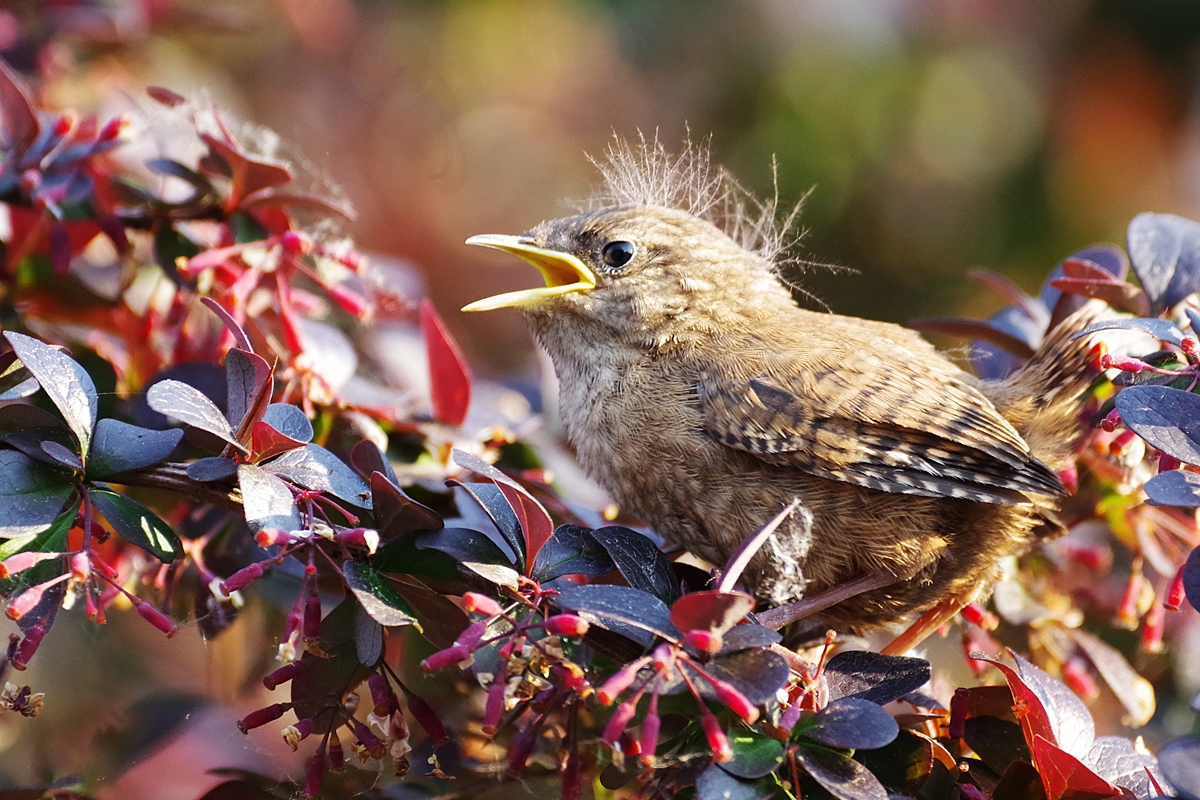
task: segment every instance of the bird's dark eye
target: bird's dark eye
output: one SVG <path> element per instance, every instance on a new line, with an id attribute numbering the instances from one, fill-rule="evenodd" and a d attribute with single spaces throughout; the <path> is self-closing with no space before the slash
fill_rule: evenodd
<path id="1" fill-rule="evenodd" d="M 627 264 L 633 257 L 636 251 L 636 246 L 632 243 L 628 241 L 613 241 L 605 245 L 601 253 L 602 259 L 606 265 L 615 268 L 619 268 Z"/>

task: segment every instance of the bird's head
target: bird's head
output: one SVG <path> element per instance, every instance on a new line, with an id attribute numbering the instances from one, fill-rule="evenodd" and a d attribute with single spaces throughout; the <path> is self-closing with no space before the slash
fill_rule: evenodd
<path id="1" fill-rule="evenodd" d="M 624 341 L 654 344 L 691 331 L 718 328 L 731 315 L 740 315 L 779 301 L 792 302 L 786 288 L 777 280 L 771 260 L 747 249 L 710 222 L 678 209 L 650 206 L 616 206 L 544 223 L 520 236 L 482 235 L 469 238 L 468 243 L 502 250 L 522 258 L 541 271 L 545 286 L 497 295 L 469 304 L 463 311 L 480 311 L 515 306 L 539 328 L 564 324 L 602 331 Z"/>

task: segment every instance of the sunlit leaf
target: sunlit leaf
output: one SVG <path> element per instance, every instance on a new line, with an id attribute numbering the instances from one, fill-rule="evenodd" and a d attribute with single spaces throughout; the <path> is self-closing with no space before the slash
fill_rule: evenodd
<path id="1" fill-rule="evenodd" d="M 265 527 L 277 528 L 285 530 L 299 530 L 302 526 L 301 517 L 296 507 L 293 494 L 284 481 L 254 465 L 240 464 L 237 471 L 239 485 L 243 499 L 244 514 L 248 525 L 255 531 Z"/>
<path id="2" fill-rule="evenodd" d="M 67 498 L 75 491 L 75 480 L 54 469 L 42 464 L 15 450 L 0 449 L 0 539 L 24 536 L 45 530 L 59 515 Z"/>
<path id="3" fill-rule="evenodd" d="M 589 621 L 602 627 L 609 627 L 609 623 L 614 621 L 645 630 L 671 640 L 677 640 L 681 634 L 671 621 L 668 607 L 655 596 L 629 587 L 610 585 L 564 586 L 560 591 L 559 602 L 564 609 L 574 611 Z"/>
<path id="4" fill-rule="evenodd" d="M 620 526 L 607 526 L 592 531 L 591 535 L 606 551 L 628 583 L 633 587 L 652 594 L 670 606 L 680 595 L 678 583 L 669 560 L 649 538 L 631 529 Z"/>
<path id="5" fill-rule="evenodd" d="M 227 402 L 226 418 L 238 439 L 243 441 L 253 424 L 262 418 L 273 391 L 273 378 L 271 369 L 265 360 L 255 354 L 235 348 L 226 353 L 225 367 Z"/>
<path id="6" fill-rule="evenodd" d="M 1097 798 L 1120 797 L 1122 792 L 1098 775 L 1072 754 L 1057 746 L 1039 734 L 1034 736 L 1032 753 L 1046 792 L 1047 800 Z"/>
<path id="7" fill-rule="evenodd" d="M 688 594 L 681 597 L 671 605 L 671 619 L 681 631 L 705 630 L 720 634 L 724 633 L 741 621 L 754 607 L 755 602 L 753 596 L 740 592 L 723 592 L 707 590 Z"/>
<path id="8" fill-rule="evenodd" d="M 129 542 L 147 551 L 165 563 L 169 563 L 181 554 L 182 548 L 178 535 L 159 517 L 141 504 L 125 496 L 104 488 L 91 488 L 87 494 L 96 508 L 105 517 L 116 532 Z"/>
<path id="9" fill-rule="evenodd" d="M 881 705 L 895 700 L 925 685 L 930 680 L 931 670 L 929 662 L 916 658 L 886 655 L 862 650 L 848 650 L 834 655 L 826 664 L 824 674 L 828 687 L 828 696 L 832 700 L 844 697 L 856 697 Z"/>
<path id="10" fill-rule="evenodd" d="M 272 460 L 261 465 L 264 470 L 310 490 L 326 492 L 359 507 L 371 508 L 371 494 L 369 486 L 352 470 L 332 453 L 318 445 L 309 444 L 303 447 L 290 450 Z"/>
<path id="11" fill-rule="evenodd" d="M 1177 215 L 1144 213 L 1136 216 L 1130 223 L 1127 234 L 1127 247 L 1134 272 L 1150 300 L 1156 312 L 1171 307 L 1200 288 L 1200 224 Z"/>
<path id="12" fill-rule="evenodd" d="M 147 393 L 147 402 L 153 410 L 171 418 L 213 434 L 243 451 L 246 450 L 236 439 L 234 430 L 216 405 L 197 388 L 177 380 L 168 379 L 152 384 Z"/>
<path id="13" fill-rule="evenodd" d="M 21 362 L 37 380 L 60 412 L 79 444 L 81 459 L 86 462 L 97 415 L 97 392 L 91 377 L 77 362 L 57 349 L 38 340 L 9 330 L 5 335 Z"/>
<path id="14" fill-rule="evenodd" d="M 1148 680 L 1138 674 L 1119 651 L 1095 636 L 1080 629 L 1067 629 L 1068 633 L 1081 648 L 1113 691 L 1129 715 L 1128 724 L 1138 728 L 1147 724 L 1155 713 L 1156 703 L 1154 687 Z"/>
<path id="15" fill-rule="evenodd" d="M 603 575 L 617 568 L 605 549 L 591 536 L 591 529 L 579 525 L 565 524 L 558 527 L 540 551 L 531 574 L 532 579 L 543 582 L 568 574 L 591 575 Z"/>
<path id="16" fill-rule="evenodd" d="M 1152 445 L 1185 463 L 1200 464 L 1200 395 L 1168 387 L 1158 386 L 1130 386 L 1119 392 L 1116 399 L 1116 407 L 1124 424 Z"/>

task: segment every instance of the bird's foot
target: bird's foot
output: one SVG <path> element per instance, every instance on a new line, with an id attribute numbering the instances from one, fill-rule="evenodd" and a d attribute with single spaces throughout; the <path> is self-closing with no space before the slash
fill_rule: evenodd
<path id="1" fill-rule="evenodd" d="M 936 630 L 959 614 L 969 603 L 969 598 L 953 595 L 942 600 L 925 612 L 894 640 L 879 652 L 888 655 L 902 655 L 917 646 Z"/>
<path id="2" fill-rule="evenodd" d="M 813 596 L 803 598 L 794 602 L 773 608 L 756 615 L 758 622 L 766 627 L 777 630 L 795 621 L 805 618 L 848 599 L 869 591 L 891 585 L 900 579 L 890 573 L 873 573 L 829 588 Z"/>

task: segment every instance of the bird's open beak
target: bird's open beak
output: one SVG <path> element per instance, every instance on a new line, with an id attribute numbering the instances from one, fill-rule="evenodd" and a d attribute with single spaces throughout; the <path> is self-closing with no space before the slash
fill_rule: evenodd
<path id="1" fill-rule="evenodd" d="M 462 312 L 483 311 L 529 304 L 547 298 L 596 288 L 596 279 L 594 273 L 574 255 L 538 247 L 521 237 L 504 235 L 485 234 L 473 236 L 466 240 L 467 244 L 489 247 L 513 254 L 528 262 L 541 272 L 546 285 L 541 287 L 505 293 L 476 301 L 462 308 Z"/>

